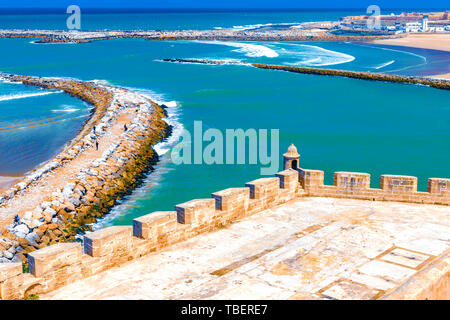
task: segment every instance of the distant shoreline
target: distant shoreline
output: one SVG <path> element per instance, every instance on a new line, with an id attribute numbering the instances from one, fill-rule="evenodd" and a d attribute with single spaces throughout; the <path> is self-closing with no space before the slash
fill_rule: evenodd
<path id="1" fill-rule="evenodd" d="M 52 30 L 16 30 L 4 29 L 0 30 L 0 38 L 40 38 L 34 43 L 88 43 L 94 41 L 117 39 L 140 39 L 160 41 L 175 40 L 210 40 L 233 41 L 367 41 L 375 39 L 386 39 L 403 37 L 403 35 L 382 35 L 360 36 L 336 35 L 319 29 L 311 30 L 296 29 L 278 30 L 235 30 L 231 29 L 215 30 L 134 30 L 126 31 L 120 30 L 98 31 L 74 31 Z"/>

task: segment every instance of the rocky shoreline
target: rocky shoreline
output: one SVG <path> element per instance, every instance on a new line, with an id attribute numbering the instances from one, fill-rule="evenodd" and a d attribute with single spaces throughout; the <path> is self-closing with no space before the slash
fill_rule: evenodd
<path id="1" fill-rule="evenodd" d="M 146 97 L 123 88 L 100 84 L 96 82 L 87 82 L 69 79 L 34 77 L 0 74 L 0 78 L 49 89 L 59 89 L 94 106 L 93 113 L 80 132 L 58 155 L 40 167 L 32 171 L 0 196 L 0 215 L 7 216 L 11 222 L 17 213 L 20 220 L 6 226 L 0 237 L 0 262 L 26 262 L 27 254 L 33 251 L 55 243 L 73 241 L 78 233 L 90 229 L 89 225 L 108 212 L 118 200 L 137 186 L 145 174 L 151 170 L 158 160 L 158 156 L 153 147 L 169 135 L 172 128 L 162 119 L 167 115 L 163 107 Z M 95 145 L 99 140 L 102 145 L 102 150 L 97 150 Z"/>
<path id="2" fill-rule="evenodd" d="M 364 80 L 381 81 L 399 83 L 418 84 L 433 87 L 439 89 L 450 90 L 450 81 L 441 79 L 437 79 L 417 77 L 396 75 L 378 73 L 364 72 L 344 70 L 320 68 L 302 67 L 279 65 L 274 65 L 255 63 L 245 63 L 233 61 L 228 61 L 204 59 L 164 59 L 161 61 L 180 63 L 188 63 L 212 65 L 242 65 L 251 66 L 262 69 L 278 70 L 297 73 L 344 77 Z"/>
<path id="3" fill-rule="evenodd" d="M 50 30 L 0 30 L 0 38 L 40 38 L 35 43 L 86 43 L 94 41 L 117 39 L 134 39 L 132 38 L 160 41 L 175 40 L 243 41 L 363 41 L 378 40 L 404 37 L 404 35 L 391 35 L 353 36 L 333 34 L 322 30 L 315 31 L 299 29 L 289 29 L 287 30 L 178 30 L 116 31 L 72 31 Z"/>

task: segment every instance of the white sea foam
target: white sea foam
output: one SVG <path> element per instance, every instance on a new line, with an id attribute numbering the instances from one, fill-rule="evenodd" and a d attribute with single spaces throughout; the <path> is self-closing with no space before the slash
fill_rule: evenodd
<path id="1" fill-rule="evenodd" d="M 221 41 L 197 41 L 199 42 L 208 44 L 212 44 L 228 46 L 237 48 L 239 48 L 231 51 L 242 53 L 249 57 L 270 57 L 268 58 L 278 57 L 279 55 L 277 52 L 268 47 L 261 45 L 246 43 L 237 42 Z"/>
<path id="2" fill-rule="evenodd" d="M 283 56 L 295 58 L 299 58 L 302 60 L 295 62 L 286 62 L 287 65 L 306 66 L 311 66 L 315 67 L 341 64 L 350 62 L 356 59 L 351 55 L 343 53 L 322 48 L 318 46 L 301 44 L 285 44 L 292 47 L 296 47 L 302 50 L 283 50 Z"/>
<path id="3" fill-rule="evenodd" d="M 291 25 L 297 27 L 301 27 L 301 23 L 296 22 L 290 23 L 282 22 L 284 23 L 275 23 L 255 24 L 245 25 L 241 26 L 225 27 L 214 27 L 214 29 L 219 30 L 231 30 L 240 31 L 251 30 L 260 28 L 264 27 L 277 26 L 284 26 Z"/>
<path id="4" fill-rule="evenodd" d="M 38 42 L 38 40 L 34 40 L 29 42 L 30 44 L 47 45 L 64 45 L 69 44 L 74 45 L 72 44 L 77 44 L 77 42 L 47 42 L 41 43 L 43 42 Z"/>
<path id="5" fill-rule="evenodd" d="M 155 151 L 157 152 L 161 160 L 151 173 L 145 177 L 142 185 L 136 189 L 129 195 L 118 201 L 118 204 L 113 207 L 110 212 L 95 223 L 91 225 L 93 231 L 98 230 L 110 225 L 119 217 L 127 214 L 130 208 L 136 207 L 136 201 L 137 201 L 145 196 L 154 188 L 159 188 L 161 178 L 164 174 L 173 169 L 167 166 L 170 161 L 170 155 L 168 152 L 173 146 L 177 144 L 184 129 L 183 125 L 179 122 L 180 112 L 180 107 L 176 101 L 167 101 L 164 96 L 145 89 L 129 88 L 129 89 L 147 97 L 156 103 L 160 105 L 164 104 L 167 108 L 167 118 L 164 119 L 168 124 L 172 126 L 172 132 L 170 137 L 165 141 L 159 143 L 154 146 Z"/>
<path id="6" fill-rule="evenodd" d="M 70 113 L 81 110 L 76 108 L 72 107 L 74 106 L 65 105 L 61 105 L 62 109 L 55 109 L 51 111 L 54 112 L 63 112 Z"/>
<path id="7" fill-rule="evenodd" d="M 43 96 L 51 94 L 63 92 L 61 91 L 50 91 L 52 92 L 47 92 L 29 93 L 16 94 L 10 95 L 6 95 L 0 96 L 0 101 L 6 101 L 20 99 L 34 97 L 39 96 Z"/>
<path id="8" fill-rule="evenodd" d="M 11 81 L 7 79 L 0 76 L 0 83 L 11 84 L 22 84 L 22 82 L 18 81 Z"/>
<path id="9" fill-rule="evenodd" d="M 396 61 L 394 60 L 389 61 L 387 62 L 374 67 L 373 68 L 378 70 L 379 69 L 383 68 L 392 64 Z"/>
<path id="10" fill-rule="evenodd" d="M 154 146 L 155 151 L 161 156 L 168 152 L 178 141 L 185 127 L 179 122 L 180 114 L 180 109 L 178 103 L 175 101 L 167 101 L 163 95 L 157 94 L 149 90 L 142 89 L 130 88 L 132 90 L 150 99 L 156 103 L 160 105 L 166 105 L 167 116 L 165 120 L 168 124 L 172 126 L 172 131 L 170 136 L 166 140 L 159 143 Z"/>

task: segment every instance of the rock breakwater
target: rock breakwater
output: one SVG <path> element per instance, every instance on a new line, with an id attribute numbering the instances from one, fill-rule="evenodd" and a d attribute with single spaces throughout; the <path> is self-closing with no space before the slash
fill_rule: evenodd
<path id="1" fill-rule="evenodd" d="M 418 84 L 446 90 L 450 90 L 450 81 L 440 79 L 436 79 L 417 77 L 396 75 L 377 73 L 364 72 L 344 70 L 330 69 L 320 68 L 302 67 L 277 65 L 254 63 L 228 62 L 219 60 L 199 59 L 163 59 L 163 61 L 168 62 L 185 63 L 224 65 L 232 64 L 233 65 L 242 65 L 251 66 L 262 69 L 277 70 L 298 73 L 331 76 L 337 76 L 357 79 L 377 81 L 381 81 L 399 83 Z"/>
<path id="2" fill-rule="evenodd" d="M 364 41 L 403 37 L 403 35 L 383 35 L 375 36 L 339 35 L 330 33 L 323 30 L 314 31 L 295 28 L 284 30 L 149 30 L 123 31 L 119 30 L 113 31 L 69 31 L 47 30 L 0 30 L 0 38 L 38 38 L 35 43 L 85 43 L 95 41 L 115 39 L 131 39 L 136 38 L 141 39 L 162 41 L 167 40 L 208 40 L 231 41 Z"/>
<path id="3" fill-rule="evenodd" d="M 1 78 L 49 89 L 60 89 L 93 105 L 93 113 L 80 132 L 58 155 L 40 167 L 32 171 L 0 196 L 0 215 L 4 221 L 12 222 L 14 215 L 18 215 L 14 222 L 5 226 L 0 237 L 0 262 L 26 261 L 27 254 L 37 249 L 59 242 L 74 241 L 77 233 L 90 229 L 89 224 L 109 211 L 116 201 L 136 187 L 142 178 L 158 162 L 158 156 L 152 147 L 170 134 L 170 127 L 163 119 L 166 115 L 164 107 L 157 104 L 147 97 L 123 88 L 91 82 L 87 82 L 70 79 L 34 77 L 1 74 Z"/>

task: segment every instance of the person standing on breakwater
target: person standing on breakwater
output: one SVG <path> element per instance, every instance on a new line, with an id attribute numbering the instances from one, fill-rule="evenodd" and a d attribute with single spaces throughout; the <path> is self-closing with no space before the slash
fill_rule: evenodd
<path id="1" fill-rule="evenodd" d="M 97 139 L 95 142 L 96 146 L 96 150 L 98 150 L 98 146 L 99 144 Z"/>
<path id="2" fill-rule="evenodd" d="M 126 132 L 128 129 L 126 124 L 124 124 L 124 131 Z"/>
<path id="3" fill-rule="evenodd" d="M 93 126 L 93 133 L 96 134 L 96 126 Z"/>

